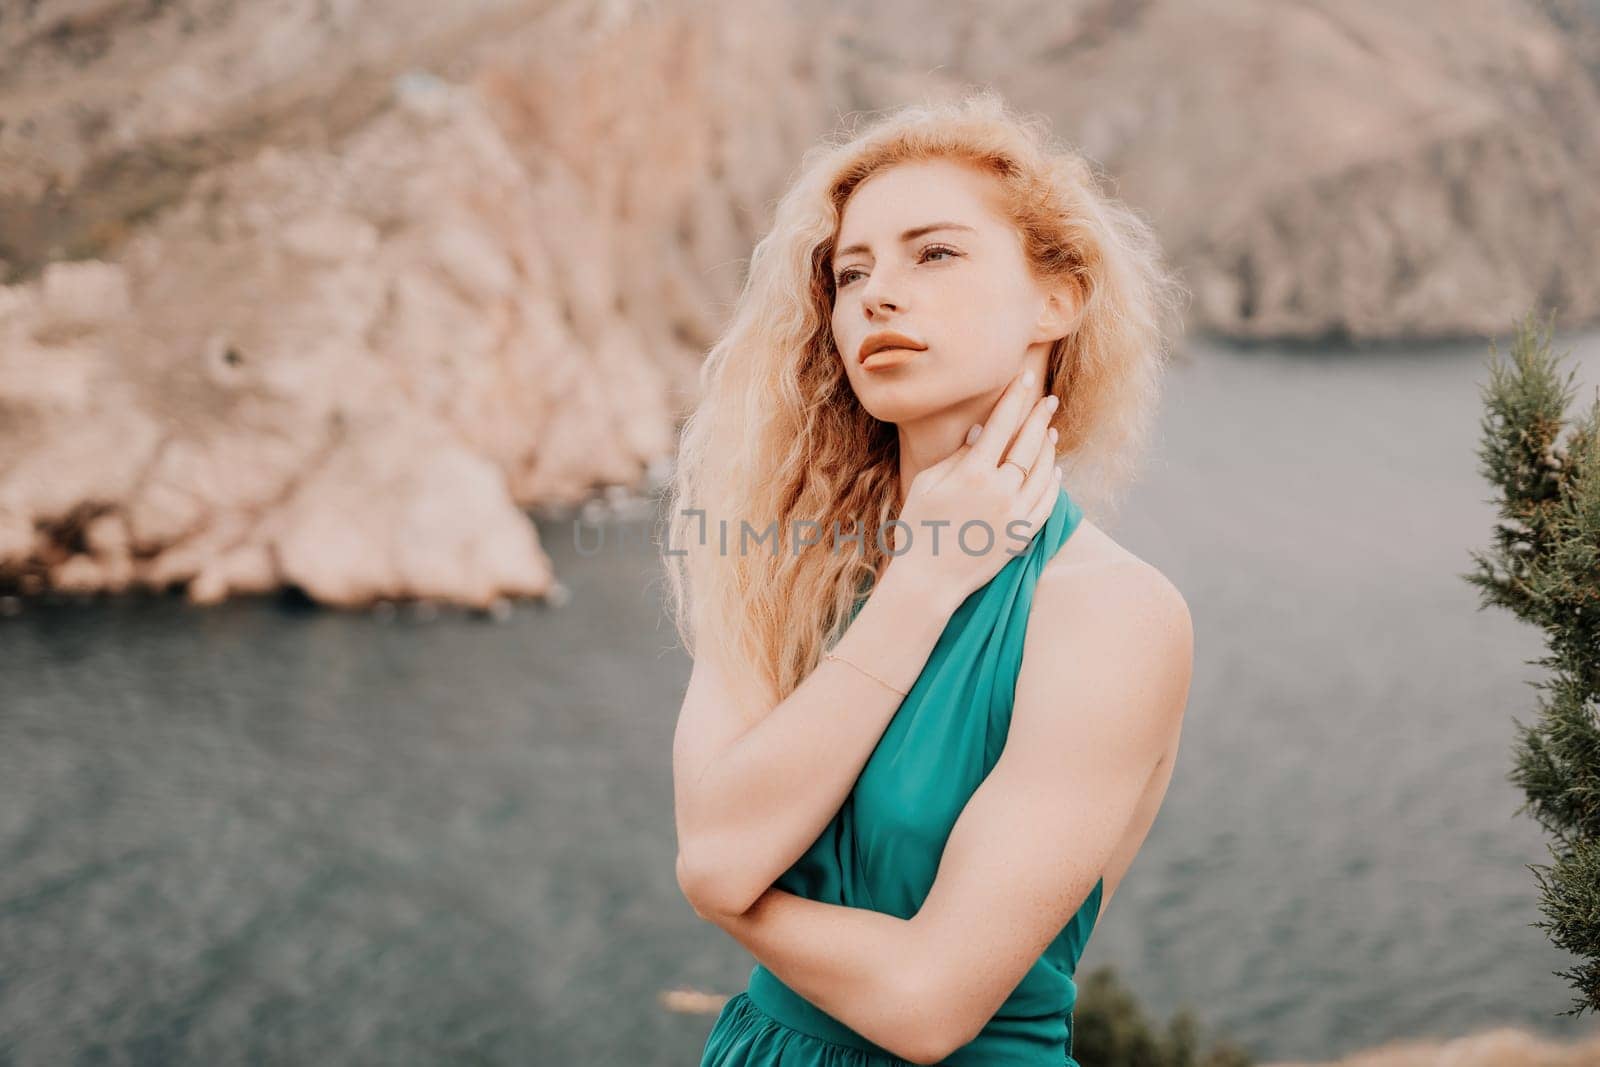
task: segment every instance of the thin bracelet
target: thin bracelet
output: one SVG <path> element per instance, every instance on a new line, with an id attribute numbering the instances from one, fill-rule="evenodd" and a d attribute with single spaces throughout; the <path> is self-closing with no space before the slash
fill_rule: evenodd
<path id="1" fill-rule="evenodd" d="M 824 660 L 832 659 L 847 664 L 899 696 L 904 697 L 908 694 L 895 688 L 854 662 L 845 658 L 830 650 L 823 656 Z"/>

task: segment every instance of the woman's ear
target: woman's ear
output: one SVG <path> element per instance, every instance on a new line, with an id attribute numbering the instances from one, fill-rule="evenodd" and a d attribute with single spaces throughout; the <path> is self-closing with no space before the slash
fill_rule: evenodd
<path id="1" fill-rule="evenodd" d="M 1046 342 L 1070 335 L 1077 329 L 1082 313 L 1082 304 L 1079 298 L 1077 286 L 1069 280 L 1043 290 L 1044 301 L 1036 324 L 1035 341 Z"/>

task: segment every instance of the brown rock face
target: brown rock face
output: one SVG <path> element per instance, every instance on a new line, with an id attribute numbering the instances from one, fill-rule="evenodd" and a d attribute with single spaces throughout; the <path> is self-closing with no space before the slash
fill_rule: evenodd
<path id="1" fill-rule="evenodd" d="M 350 605 L 413 595 L 487 607 L 502 597 L 544 594 L 552 585 L 549 563 L 521 506 L 579 501 L 600 485 L 638 486 L 670 459 L 678 412 L 691 390 L 698 357 L 742 279 L 727 265 L 754 239 L 761 197 L 820 126 L 736 114 L 749 101 L 731 88 L 789 74 L 758 46 L 730 65 L 709 61 L 730 47 L 718 36 L 742 23 L 656 18 L 601 29 L 545 25 L 497 40 L 467 85 L 413 73 L 394 82 L 392 102 L 329 146 L 275 145 L 200 173 L 180 202 L 131 233 L 110 261 L 48 262 L 38 277 L 0 292 L 0 570 L 28 586 L 86 590 L 183 584 L 197 601 L 294 584 L 321 602 Z M 769 174 L 737 163 L 749 141 L 764 153 Z M 664 111 L 637 108 L 644 84 Z"/>
<path id="2" fill-rule="evenodd" d="M 1584 236 L 1600 230 L 1600 123 L 1598 8 L 1559 0 L 1560 25 L 1531 4 L 1427 2 L 1282 3 L 1277 0 L 1073 0 L 1065 3 L 1005 2 L 974 7 L 889 0 L 865 8 L 835 39 L 851 106 L 871 106 L 921 91 L 920 71 L 937 70 L 951 82 L 992 82 L 1019 106 L 1051 115 L 1056 130 L 1105 165 L 1121 194 L 1151 218 L 1193 292 L 1190 328 L 1236 338 L 1440 338 L 1503 334 L 1530 305 L 1554 306 L 1559 322 L 1571 327 L 1600 317 L 1600 247 Z"/>

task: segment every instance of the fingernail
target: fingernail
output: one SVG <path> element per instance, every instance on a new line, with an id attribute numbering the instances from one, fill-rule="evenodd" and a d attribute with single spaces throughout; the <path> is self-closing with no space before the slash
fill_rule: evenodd
<path id="1" fill-rule="evenodd" d="M 966 442 L 968 445 L 975 443 L 981 431 L 981 424 L 973 424 L 966 436 Z"/>
<path id="2" fill-rule="evenodd" d="M 1049 439 L 1053 443 L 1058 439 L 1058 433 L 1056 429 L 1051 427 L 1048 432 Z"/>
<path id="3" fill-rule="evenodd" d="M 1047 407 L 1049 410 L 1053 410 L 1059 405 L 1059 397 L 1053 394 L 1052 394 L 1046 400 Z"/>
<path id="4" fill-rule="evenodd" d="M 1022 384 L 1025 386 L 1030 386 L 1034 384 L 1035 377 L 1034 373 L 1030 368 L 1023 373 Z"/>

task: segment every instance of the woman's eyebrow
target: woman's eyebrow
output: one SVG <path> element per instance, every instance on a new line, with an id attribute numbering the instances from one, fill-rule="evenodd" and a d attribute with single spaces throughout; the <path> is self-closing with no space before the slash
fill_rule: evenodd
<path id="1" fill-rule="evenodd" d="M 973 227 L 958 223 L 945 221 L 932 223 L 915 227 L 904 231 L 900 237 L 900 242 L 906 242 L 933 231 L 949 229 L 976 232 Z M 870 251 L 865 244 L 856 244 L 849 247 L 842 249 L 835 253 L 836 258 L 848 255 Z"/>

